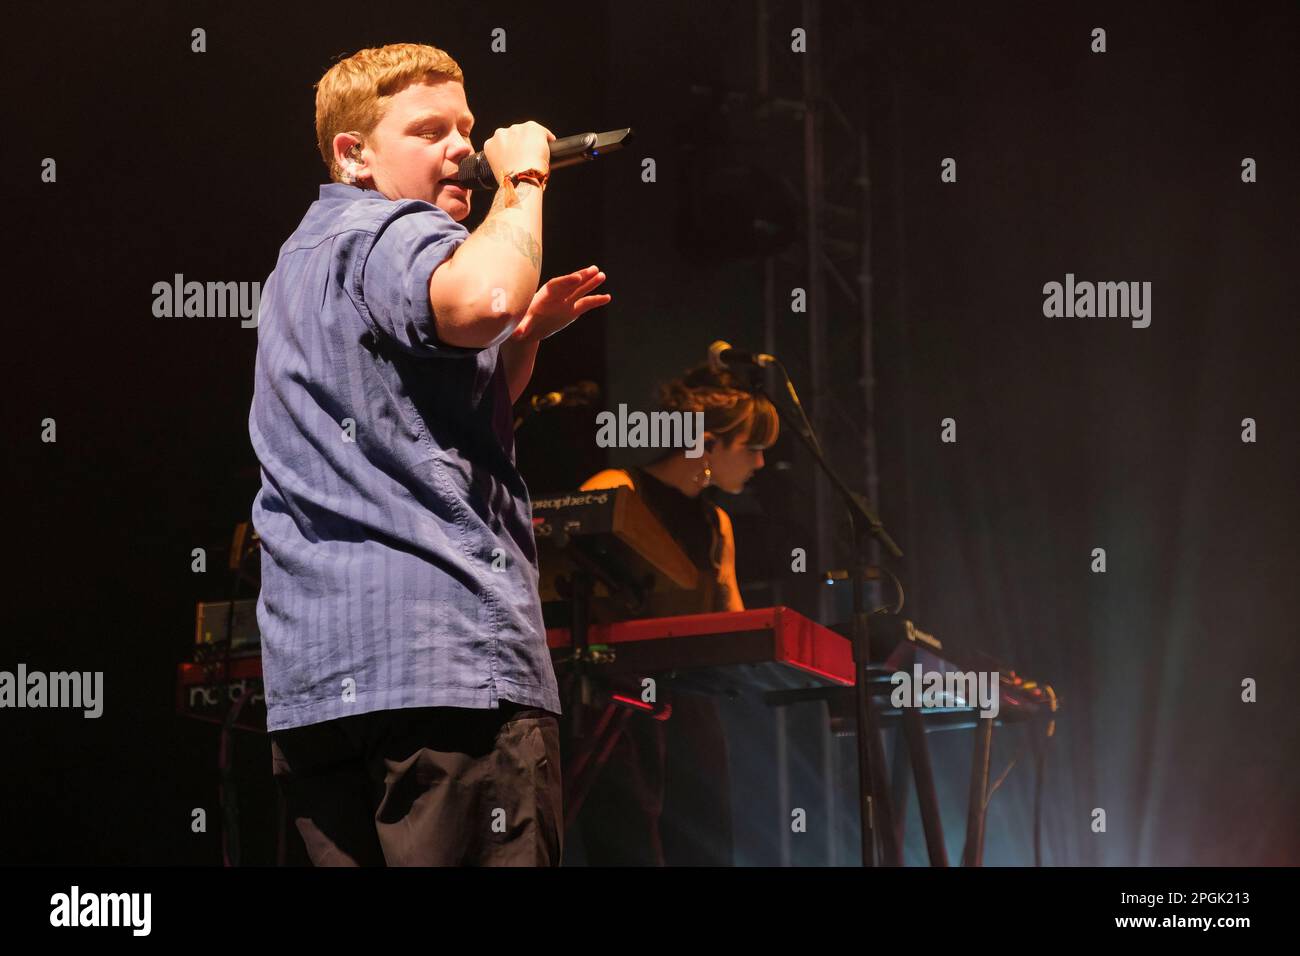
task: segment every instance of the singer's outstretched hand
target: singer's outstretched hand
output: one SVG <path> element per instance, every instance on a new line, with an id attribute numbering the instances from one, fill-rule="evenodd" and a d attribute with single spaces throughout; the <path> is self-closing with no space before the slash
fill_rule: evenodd
<path id="1" fill-rule="evenodd" d="M 591 291 L 605 281 L 606 275 L 593 265 L 576 272 L 553 278 L 537 290 L 525 315 L 509 339 L 513 341 L 539 341 L 561 330 L 587 311 L 607 304 L 612 299 L 609 294 L 588 295 Z"/>

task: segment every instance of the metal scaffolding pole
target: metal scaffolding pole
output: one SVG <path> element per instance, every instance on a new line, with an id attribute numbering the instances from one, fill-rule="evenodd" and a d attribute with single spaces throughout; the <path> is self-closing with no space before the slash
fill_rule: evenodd
<path id="1" fill-rule="evenodd" d="M 805 291 L 806 295 L 812 424 L 817 435 L 827 435 L 830 406 L 828 381 L 823 226 L 823 212 L 825 208 L 823 154 L 824 104 L 822 90 L 822 52 L 815 47 L 822 43 L 820 0 L 802 0 L 802 24 L 815 49 L 802 56 L 804 157 L 804 195 L 807 221 L 806 238 L 807 271 Z M 831 566 L 834 543 L 825 482 L 819 478 L 813 485 L 813 520 L 816 562 L 822 567 Z M 819 617 L 823 622 L 833 619 L 832 595 L 824 589 L 819 596 Z"/>

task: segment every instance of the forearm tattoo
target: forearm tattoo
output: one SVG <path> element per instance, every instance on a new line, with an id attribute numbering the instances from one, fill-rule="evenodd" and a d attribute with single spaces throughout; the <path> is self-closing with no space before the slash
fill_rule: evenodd
<path id="1" fill-rule="evenodd" d="M 522 255 L 529 260 L 534 268 L 540 268 L 541 256 L 541 247 L 531 233 L 513 225 L 489 217 L 479 226 L 475 234 L 511 245 Z"/>

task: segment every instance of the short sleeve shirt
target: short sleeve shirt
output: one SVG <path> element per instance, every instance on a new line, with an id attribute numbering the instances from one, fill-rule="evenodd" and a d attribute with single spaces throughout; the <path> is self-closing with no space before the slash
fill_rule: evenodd
<path id="1" fill-rule="evenodd" d="M 326 185 L 282 250 L 262 293 L 250 436 L 261 467 L 262 486 L 253 503 L 253 521 L 262 543 L 262 583 L 258 607 L 269 730 L 275 731 L 378 710 L 431 706 L 496 709 L 502 700 L 561 712 L 543 625 L 528 491 L 515 463 L 511 401 L 498 346 L 471 350 L 439 341 L 428 295 L 430 275 L 467 237 L 466 229 L 437 207 L 419 200 L 389 200 L 377 192 L 337 183 Z"/>

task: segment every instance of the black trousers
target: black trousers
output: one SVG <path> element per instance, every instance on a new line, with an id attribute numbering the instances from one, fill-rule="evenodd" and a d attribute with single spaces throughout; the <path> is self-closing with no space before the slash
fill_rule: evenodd
<path id="1" fill-rule="evenodd" d="M 501 709 L 417 708 L 369 713 L 271 733 L 273 774 L 314 866 L 443 866 L 466 865 L 559 866 L 562 851 L 563 817 L 558 721 L 550 712 L 502 702 Z"/>

